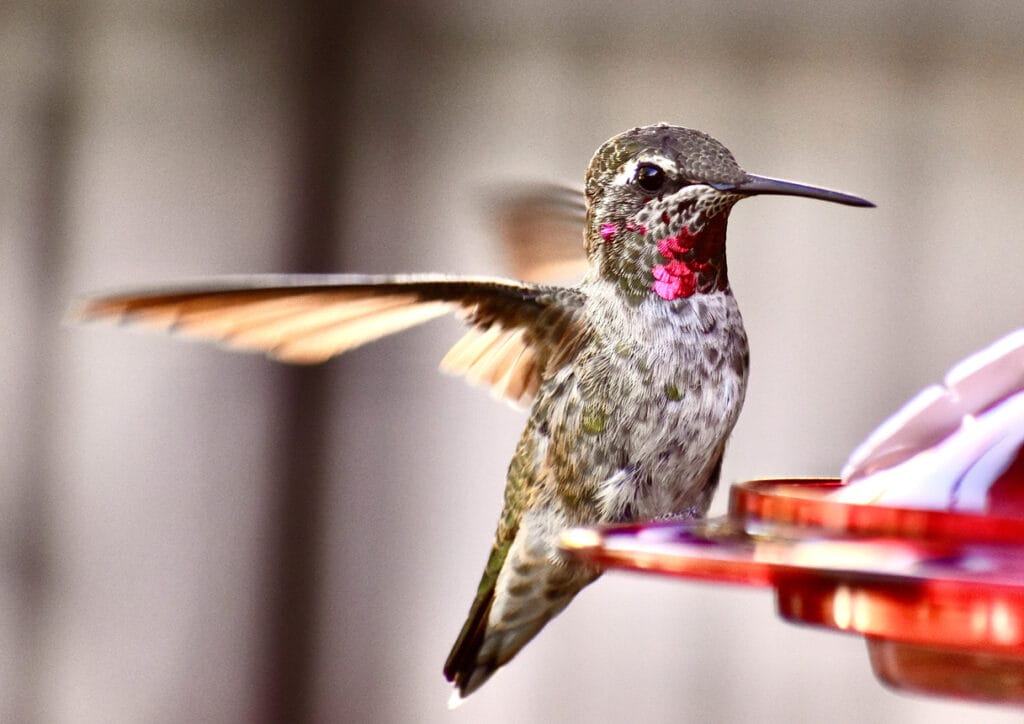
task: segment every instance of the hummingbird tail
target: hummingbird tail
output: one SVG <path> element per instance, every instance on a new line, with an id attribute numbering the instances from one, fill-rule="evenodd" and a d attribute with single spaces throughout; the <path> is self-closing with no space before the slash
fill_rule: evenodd
<path id="1" fill-rule="evenodd" d="M 444 672 L 446 679 L 455 685 L 460 702 L 481 685 L 496 671 L 500 664 L 482 662 L 478 663 L 477 659 L 484 642 L 489 618 L 494 598 L 492 588 L 480 593 L 475 600 L 461 631 L 445 663 Z"/>
<path id="2" fill-rule="evenodd" d="M 489 622 L 490 614 L 493 607 L 493 596 L 478 609 L 475 604 L 449 656 L 444 669 L 446 678 L 454 684 L 459 703 L 479 688 L 500 668 L 515 656 L 545 626 L 548 621 L 564 609 L 576 592 L 574 591 L 560 600 L 547 602 L 547 607 L 537 611 L 533 617 L 520 623 Z"/>
<path id="3" fill-rule="evenodd" d="M 496 549 L 493 556 L 502 562 L 500 573 L 496 577 L 489 565 L 467 619 L 449 655 L 444 668 L 445 677 L 455 685 L 459 701 L 467 697 L 486 682 L 497 670 L 513 658 L 550 620 L 561 612 L 578 592 L 601 573 L 598 569 L 557 559 L 553 555 L 553 544 L 546 541 L 539 547 L 523 544 L 522 539 L 517 539 L 518 545 L 512 545 L 506 561 L 504 551 Z"/>

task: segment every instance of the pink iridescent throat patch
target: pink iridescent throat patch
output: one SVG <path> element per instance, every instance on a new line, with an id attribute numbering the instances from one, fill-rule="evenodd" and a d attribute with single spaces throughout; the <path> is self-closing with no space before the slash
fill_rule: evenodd
<path id="1" fill-rule="evenodd" d="M 652 273 L 655 280 L 652 289 L 662 298 L 669 301 L 682 297 L 692 296 L 696 289 L 696 275 L 687 263 L 676 257 L 692 250 L 696 239 L 688 228 L 684 227 L 678 235 L 661 239 L 657 242 L 658 252 L 670 262 L 652 267 Z"/>

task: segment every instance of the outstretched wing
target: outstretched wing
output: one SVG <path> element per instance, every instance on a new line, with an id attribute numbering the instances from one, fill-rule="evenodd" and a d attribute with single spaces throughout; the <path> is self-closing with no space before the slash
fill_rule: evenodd
<path id="1" fill-rule="evenodd" d="M 459 312 L 473 328 L 446 356 L 442 368 L 491 387 L 495 394 L 519 403 L 533 397 L 548 366 L 560 364 L 572 353 L 583 332 L 578 315 L 583 296 L 576 290 L 488 278 L 458 278 L 435 275 L 383 276 L 342 275 L 271 275 L 216 279 L 195 285 L 161 290 L 136 291 L 87 299 L 77 312 L 84 319 L 112 319 L 215 341 L 237 350 L 262 351 L 281 361 L 304 364 L 318 363 L 379 338 L 419 324 L 449 312 Z"/>

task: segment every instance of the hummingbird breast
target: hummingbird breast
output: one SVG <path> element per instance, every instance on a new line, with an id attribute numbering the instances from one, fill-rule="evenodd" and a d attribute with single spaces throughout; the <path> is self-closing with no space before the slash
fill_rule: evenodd
<path id="1" fill-rule="evenodd" d="M 744 399 L 748 366 L 748 346 L 737 303 L 729 289 L 668 301 L 652 294 L 638 302 L 626 299 L 613 282 L 597 281 L 587 286 L 586 314 L 593 336 L 570 366 L 559 371 L 549 388 L 560 402 L 550 406 L 551 441 L 562 448 L 553 485 L 567 517 L 577 523 L 613 522 L 674 516 L 699 517 L 705 513 L 713 495 L 725 442 L 736 421 Z M 543 415 L 545 404 L 534 410 Z"/>

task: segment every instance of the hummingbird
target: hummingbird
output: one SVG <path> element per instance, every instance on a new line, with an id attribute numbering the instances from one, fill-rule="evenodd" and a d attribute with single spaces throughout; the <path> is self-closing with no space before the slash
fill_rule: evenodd
<path id="1" fill-rule="evenodd" d="M 666 123 L 629 129 L 605 142 L 591 159 L 585 178 L 585 220 L 582 235 L 588 263 L 583 279 L 573 287 L 491 278 L 438 275 L 279 275 L 218 279 L 196 286 L 109 295 L 86 300 L 80 311 L 85 318 L 117 318 L 215 340 L 231 348 L 260 351 L 287 362 L 314 363 L 453 311 L 461 315 L 470 328 L 445 356 L 441 368 L 490 387 L 496 396 L 529 406 L 528 419 L 511 461 L 494 541 L 470 611 L 444 666 L 445 677 L 454 684 L 453 704 L 473 693 L 514 656 L 602 570 L 564 557 L 558 546 L 560 532 L 571 527 L 664 518 L 689 519 L 705 516 L 719 479 L 726 442 L 741 410 L 748 382 L 748 340 L 727 273 L 725 228 L 734 203 L 753 195 L 793 195 L 863 207 L 874 204 L 846 193 L 746 173 L 722 144 L 703 132 Z"/>

